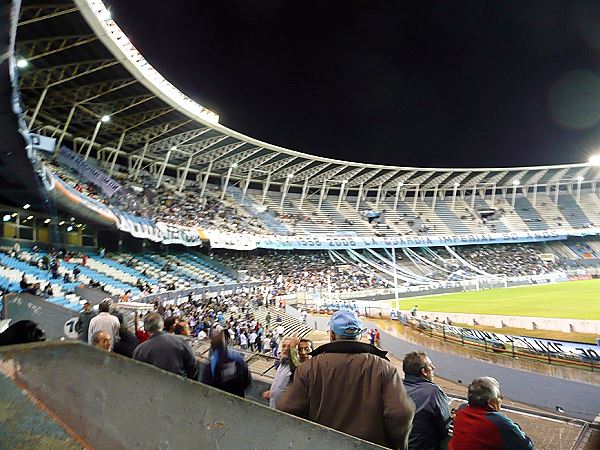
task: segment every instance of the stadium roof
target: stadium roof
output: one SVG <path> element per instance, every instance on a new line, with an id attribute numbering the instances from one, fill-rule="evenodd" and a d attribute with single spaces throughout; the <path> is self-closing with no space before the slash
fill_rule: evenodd
<path id="1" fill-rule="evenodd" d="M 464 188 L 505 187 L 567 183 L 598 178 L 598 172 L 588 163 L 549 166 L 506 168 L 422 168 L 378 165 L 336 160 L 311 155 L 269 144 L 244 135 L 219 124 L 217 115 L 185 95 L 160 75 L 133 46 L 113 20 L 101 0 L 57 0 L 46 2 L 23 0 L 17 30 L 16 57 L 28 63 L 20 68 L 19 83 L 31 130 L 53 135 L 62 142 L 69 142 L 82 154 L 88 153 L 110 165 L 117 160 L 128 164 L 131 171 L 144 167 L 167 168 L 173 173 L 187 177 L 208 172 L 212 175 L 276 184 L 303 185 L 314 187 L 344 185 L 346 189 L 355 188 L 412 189 L 417 187 L 421 190 Z M 400 145 L 389 152 L 412 152 L 420 149 L 404 148 Z"/>

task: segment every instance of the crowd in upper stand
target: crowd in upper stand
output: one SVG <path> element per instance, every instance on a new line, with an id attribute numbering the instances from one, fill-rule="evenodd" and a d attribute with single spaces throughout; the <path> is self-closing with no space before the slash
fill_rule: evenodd
<path id="1" fill-rule="evenodd" d="M 368 273 L 356 266 L 335 264 L 326 252 L 318 251 L 308 253 L 293 253 L 273 252 L 265 254 L 241 254 L 237 252 L 219 252 L 212 255 L 215 259 L 238 270 L 247 271 L 248 275 L 260 281 L 267 283 L 280 295 L 287 293 L 293 293 L 299 290 L 324 289 L 330 289 L 334 292 L 353 291 L 358 290 L 385 287 L 383 280 Z"/>
<path id="2" fill-rule="evenodd" d="M 517 244 L 507 245 L 497 244 L 488 246 L 478 246 L 458 247 L 457 252 L 464 258 L 472 264 L 484 271 L 493 274 L 503 274 L 507 276 L 539 275 L 555 271 L 560 269 L 560 265 L 551 261 L 543 261 L 539 256 L 543 251 L 542 244 Z"/>

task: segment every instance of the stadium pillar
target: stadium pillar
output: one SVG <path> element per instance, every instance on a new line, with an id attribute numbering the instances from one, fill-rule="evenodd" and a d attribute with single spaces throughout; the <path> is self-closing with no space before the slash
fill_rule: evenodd
<path id="1" fill-rule="evenodd" d="M 347 180 L 343 180 L 341 184 L 338 200 L 336 209 L 339 211 L 345 192 L 345 187 L 347 183 Z"/>
<path id="2" fill-rule="evenodd" d="M 398 304 L 399 298 L 398 290 L 397 269 L 397 264 L 395 247 L 392 247 L 391 250 L 392 255 L 393 271 L 393 272 L 394 294 L 397 307 L 400 309 Z"/>
<path id="3" fill-rule="evenodd" d="M 53 158 L 54 159 L 55 159 L 60 149 L 60 147 L 66 134 L 68 128 L 70 124 L 73 117 L 76 106 L 75 104 L 70 110 L 69 114 L 61 132 L 61 134 L 57 142 L 54 153 Z"/>
<path id="4" fill-rule="evenodd" d="M 210 159 L 207 168 L 206 173 L 203 180 L 202 185 L 200 196 L 201 198 L 205 196 L 204 195 L 205 191 L 213 164 L 213 159 Z"/>
<path id="5" fill-rule="evenodd" d="M 325 180 L 323 180 L 322 187 L 320 193 L 317 210 L 318 211 L 320 212 L 323 200 L 324 200 L 326 189 L 326 185 L 327 181 Z"/>
<path id="6" fill-rule="evenodd" d="M 299 209 L 301 210 L 308 191 L 308 187 L 309 177 L 306 177 L 305 180 L 303 187 L 299 204 Z"/>
<path id="7" fill-rule="evenodd" d="M 534 207 L 537 203 L 537 191 L 538 187 L 537 182 L 536 182 L 533 187 L 532 203 Z"/>
<path id="8" fill-rule="evenodd" d="M 401 187 L 402 189 L 403 184 L 404 183 L 400 182 L 397 184 L 394 202 L 394 206 L 393 208 L 395 212 L 397 209 L 399 199 L 400 195 Z"/>
<path id="9" fill-rule="evenodd" d="M 160 171 L 156 186 L 157 190 L 161 185 L 165 170 L 171 155 L 172 151 L 170 148 L 167 152 L 165 159 L 160 170 Z"/>
<path id="10" fill-rule="evenodd" d="M 227 187 L 228 184 L 233 170 L 233 166 L 230 166 L 227 172 L 225 179 L 224 179 L 222 192 L 220 198 L 222 200 L 224 199 Z"/>
<path id="11" fill-rule="evenodd" d="M 494 206 L 495 201 L 496 189 L 496 184 L 494 183 L 492 187 L 491 200 L 491 206 Z"/>
<path id="12" fill-rule="evenodd" d="M 379 210 L 379 206 L 381 199 L 382 189 L 382 185 L 379 185 L 377 190 L 376 199 L 376 205 L 375 203 L 376 210 Z"/>
<path id="13" fill-rule="evenodd" d="M 582 177 L 578 177 L 577 180 L 577 184 L 576 199 L 576 203 L 579 204 L 580 204 L 581 193 Z"/>
<path id="14" fill-rule="evenodd" d="M 34 123 L 40 110 L 46 95 L 49 89 L 52 85 L 52 84 L 46 87 L 45 87 L 37 103 L 29 124 L 29 129 L 30 131 L 33 127 Z"/>
<path id="15" fill-rule="evenodd" d="M 90 154 L 96 138 L 100 128 L 102 124 L 102 120 L 98 120 L 98 121 L 95 128 L 90 142 L 87 150 L 84 157 L 84 160 L 87 160 Z"/>
<path id="16" fill-rule="evenodd" d="M 241 198 L 241 202 L 243 202 L 245 198 L 247 191 L 249 187 L 250 182 L 252 173 L 252 169 L 251 168 L 248 172 L 243 189 Z"/>
<path id="17" fill-rule="evenodd" d="M 515 207 L 516 197 L 516 192 L 518 185 L 513 185 L 512 198 L 511 202 L 511 206 L 514 208 Z"/>
<path id="18" fill-rule="evenodd" d="M 415 190 L 413 202 L 413 208 L 412 206 L 413 211 L 416 211 L 417 199 L 418 201 L 419 187 L 421 187 L 417 184 L 415 188 Z"/>
<path id="19" fill-rule="evenodd" d="M 432 205 L 432 210 L 435 210 L 435 208 L 437 200 L 438 191 L 438 187 L 437 184 L 434 188 L 433 194 Z"/>
<path id="20" fill-rule="evenodd" d="M 452 201 L 451 206 L 451 210 L 454 210 L 456 201 L 457 192 L 459 185 L 458 183 L 455 183 L 453 187 Z"/>
<path id="21" fill-rule="evenodd" d="M 290 179 L 291 181 L 292 175 L 293 174 L 288 174 L 286 177 L 283 188 L 280 203 L 280 208 L 283 208 L 284 201 L 289 189 Z"/>
<path id="22" fill-rule="evenodd" d="M 360 205 L 361 199 L 363 192 L 364 187 L 364 183 L 361 182 L 359 186 L 355 209 L 358 211 Z"/>
<path id="23" fill-rule="evenodd" d="M 116 162 L 118 155 L 123 143 L 126 132 L 125 130 L 121 135 L 116 149 L 115 150 L 113 160 L 112 160 L 109 172 L 109 177 L 113 177 L 112 176 Z"/>
<path id="24" fill-rule="evenodd" d="M 472 191 L 471 204 L 471 209 L 473 209 L 475 204 L 475 200 L 477 191 L 477 189 L 476 185 L 473 185 Z"/>
<path id="25" fill-rule="evenodd" d="M 142 153 L 138 161 L 137 162 L 135 173 L 134 180 L 137 180 L 139 175 L 140 170 L 143 163 L 143 160 L 146 154 L 149 145 L 149 141 L 146 141 L 146 142 L 142 151 Z"/>
<path id="26" fill-rule="evenodd" d="M 558 180 L 555 187 L 555 191 L 554 200 L 555 205 L 558 205 L 558 200 L 560 188 L 560 183 Z"/>
<path id="27" fill-rule="evenodd" d="M 194 153 L 191 153 L 189 157 L 183 172 L 179 189 L 180 194 L 183 190 L 185 186 L 185 182 L 190 168 Z"/>
<path id="28" fill-rule="evenodd" d="M 268 190 L 270 186 L 271 174 L 271 172 L 268 172 L 267 177 L 264 183 L 263 187 L 263 191 L 261 200 L 261 204 L 264 205 L 264 204 Z"/>

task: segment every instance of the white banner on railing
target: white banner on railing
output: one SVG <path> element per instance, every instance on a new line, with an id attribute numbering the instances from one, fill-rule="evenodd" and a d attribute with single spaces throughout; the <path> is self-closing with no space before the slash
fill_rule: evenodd
<path id="1" fill-rule="evenodd" d="M 499 351 L 504 350 L 511 351 L 514 344 L 515 351 L 525 351 L 553 357 L 562 356 L 566 356 L 576 358 L 585 361 L 593 360 L 597 362 L 600 361 L 600 346 L 594 344 L 555 340 L 549 340 L 523 336 L 509 335 L 442 324 L 438 322 L 426 321 L 421 321 L 431 328 L 441 333 L 470 341 L 486 342 Z"/>
<path id="2" fill-rule="evenodd" d="M 239 250 L 253 250 L 257 248 L 257 239 L 260 237 L 255 235 L 229 233 L 204 229 L 203 232 L 208 238 L 212 248 L 221 248 Z"/>
<path id="3" fill-rule="evenodd" d="M 56 139 L 51 137 L 41 135 L 33 133 L 29 133 L 30 141 L 33 149 L 47 152 L 51 153 L 54 151 L 56 143 Z"/>
<path id="4" fill-rule="evenodd" d="M 116 181 L 107 175 L 102 171 L 86 161 L 79 155 L 75 153 L 66 147 L 62 146 L 57 156 L 57 160 L 60 164 L 68 166 L 80 174 L 84 178 L 97 186 L 109 197 L 122 188 L 121 184 Z"/>
<path id="5" fill-rule="evenodd" d="M 355 249 L 368 248 L 389 248 L 450 246 L 499 243 L 515 243 L 532 242 L 564 239 L 571 236 L 596 235 L 600 234 L 600 228 L 589 228 L 581 230 L 553 230 L 499 233 L 487 233 L 433 236 L 372 237 L 342 237 L 334 235 L 286 236 L 256 236 L 256 247 L 271 249 L 340 249 L 351 248 Z"/>

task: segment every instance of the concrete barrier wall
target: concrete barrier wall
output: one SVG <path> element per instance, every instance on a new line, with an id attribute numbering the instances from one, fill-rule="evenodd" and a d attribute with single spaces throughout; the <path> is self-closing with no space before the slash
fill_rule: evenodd
<path id="1" fill-rule="evenodd" d="M 316 449 L 375 449 L 380 447 L 310 422 L 268 408 L 248 400 L 242 399 L 139 362 L 91 348 L 80 343 L 64 343 L 46 342 L 26 345 L 0 347 L 0 372 L 36 398 L 74 432 L 78 438 L 95 449 L 210 449 L 217 448 L 262 449 L 271 448 Z M 0 400 L 6 394 L 0 391 Z"/>

